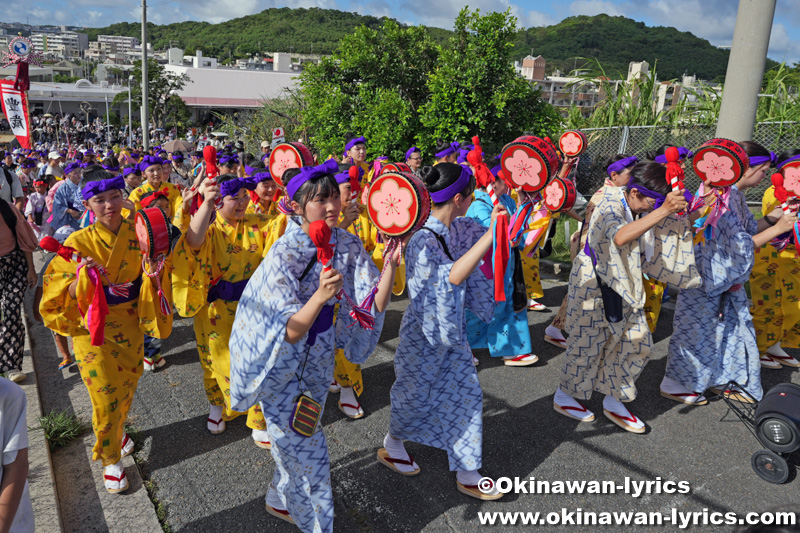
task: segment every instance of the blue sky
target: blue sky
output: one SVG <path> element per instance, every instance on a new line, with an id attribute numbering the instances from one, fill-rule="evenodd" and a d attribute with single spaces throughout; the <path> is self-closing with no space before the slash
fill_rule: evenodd
<path id="1" fill-rule="evenodd" d="M 495 11 L 510 8 L 523 27 L 551 25 L 571 15 L 594 15 L 600 13 L 626 16 L 650 25 L 672 26 L 704 38 L 719 46 L 730 45 L 735 25 L 738 2 L 733 0 L 475 0 L 468 2 L 460 0 L 310 0 L 149 0 L 148 12 L 150 20 L 159 24 L 188 20 L 217 22 L 258 12 L 269 7 L 322 7 L 395 18 L 406 23 L 451 28 L 456 14 L 465 5 L 485 11 Z M 140 4 L 138 0 L 36 0 L 16 5 L 20 22 L 41 23 L 98 26 L 139 18 Z M 769 57 L 778 61 L 800 62 L 800 0 L 778 0 L 770 40 Z"/>

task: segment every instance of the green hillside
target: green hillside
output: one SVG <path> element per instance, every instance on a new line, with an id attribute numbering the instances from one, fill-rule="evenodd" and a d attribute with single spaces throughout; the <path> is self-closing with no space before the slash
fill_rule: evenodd
<path id="1" fill-rule="evenodd" d="M 659 79 L 677 78 L 684 73 L 695 74 L 701 79 L 718 80 L 725 74 L 729 52 L 712 46 L 708 41 L 670 27 L 651 27 L 628 18 L 598 15 L 570 17 L 552 26 L 521 29 L 515 44 L 514 59 L 521 59 L 530 53 L 546 57 L 548 75 L 556 68 L 567 74 L 576 64 L 575 57 L 597 57 L 610 77 L 627 73 L 629 61 L 646 60 L 652 65 L 657 61 Z M 259 13 L 216 24 L 201 22 L 184 22 L 165 25 L 148 24 L 151 40 L 155 49 L 165 49 L 171 44 L 184 48 L 189 54 L 200 48 L 206 56 L 217 57 L 221 60 L 244 58 L 261 52 L 290 51 L 297 53 L 331 54 L 340 39 L 362 25 L 375 29 L 380 28 L 381 18 L 340 11 L 315 8 L 308 9 L 272 8 Z M 140 36 L 140 24 L 124 22 L 101 28 L 87 29 L 90 40 L 95 40 L 98 34 Z M 428 28 L 431 38 L 444 45 L 452 34 L 448 29 Z M 776 62 L 768 61 L 767 69 L 775 66 Z"/>
<path id="2" fill-rule="evenodd" d="M 284 52 L 329 54 L 334 51 L 340 39 L 362 25 L 375 29 L 379 28 L 383 19 L 371 16 L 362 16 L 355 13 L 316 8 L 271 8 L 258 13 L 216 24 L 189 21 L 164 25 L 148 24 L 149 39 L 155 49 L 166 49 L 171 43 L 186 50 L 190 54 L 200 48 L 206 56 L 217 57 L 222 60 L 249 57 L 254 54 L 266 52 Z M 86 29 L 90 40 L 96 40 L 97 35 L 105 34 L 141 37 L 141 23 L 130 23 L 124 22 L 101 28 Z M 431 27 L 430 34 L 437 42 L 444 42 L 452 32 Z"/>
<path id="3" fill-rule="evenodd" d="M 620 16 L 614 17 L 602 14 L 594 16 L 582 16 L 570 17 L 553 26 L 531 28 L 520 31 L 516 42 L 515 58 L 519 59 L 531 53 L 535 56 L 541 55 L 546 59 L 548 74 L 557 68 L 566 74 L 582 63 L 574 61 L 576 57 L 593 57 L 598 59 L 609 77 L 626 76 L 629 62 L 645 60 L 652 66 L 657 61 L 657 70 L 660 79 L 678 78 L 684 73 L 708 80 L 721 80 L 726 73 L 729 51 L 714 47 L 706 40 L 670 27 L 648 27 L 644 23 Z M 767 61 L 767 70 L 778 64 L 773 61 Z"/>

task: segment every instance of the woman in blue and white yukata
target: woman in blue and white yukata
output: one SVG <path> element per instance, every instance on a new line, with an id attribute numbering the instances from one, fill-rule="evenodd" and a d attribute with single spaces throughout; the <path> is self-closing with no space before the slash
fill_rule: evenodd
<path id="1" fill-rule="evenodd" d="M 514 309 L 512 296 L 513 290 L 513 280 L 515 265 L 513 248 L 509 255 L 509 259 L 504 278 L 506 300 L 495 304 L 492 320 L 487 325 L 470 311 L 466 311 L 468 337 L 468 341 L 472 349 L 481 348 L 488 348 L 492 357 L 502 357 L 505 366 L 529 366 L 538 362 L 538 356 L 530 352 L 532 348 L 526 308 L 517 313 Z M 486 228 L 491 228 L 493 206 L 490 195 L 485 188 L 476 188 L 474 198 L 465 216 L 475 220 Z M 507 194 L 508 186 L 502 179 L 497 179 L 500 168 L 499 160 L 495 160 L 489 164 L 496 163 L 490 171 L 495 178 L 493 186 L 497 198 L 510 214 L 517 210 L 516 202 Z M 518 245 L 520 251 L 524 244 Z M 473 361 L 477 364 L 477 358 Z"/>
<path id="2" fill-rule="evenodd" d="M 470 205 L 476 181 L 469 169 L 453 163 L 442 162 L 434 167 L 423 167 L 421 174 L 433 202 L 432 212 L 423 229 L 413 234 L 406 248 L 407 286 L 410 302 L 402 320 L 395 360 L 396 380 L 391 390 L 391 410 L 390 429 L 378 454 L 378 461 L 402 475 L 413 476 L 421 471 L 404 447 L 403 440 L 409 440 L 447 451 L 450 470 L 457 472 L 457 489 L 463 493 L 482 500 L 496 499 L 502 496 L 493 486 L 487 495 L 478 489 L 482 456 L 482 393 L 467 337 L 465 312 L 467 308 L 486 323 L 493 317 L 494 303 L 492 281 L 477 268 L 484 255 L 492 248 L 493 232 L 471 218 L 464 217 Z M 491 219 L 508 212 L 501 206 L 493 207 Z"/>
<path id="3" fill-rule="evenodd" d="M 266 498 L 267 513 L 296 524 L 303 532 L 332 532 L 334 515 L 328 450 L 325 436 L 318 425 L 309 438 L 294 431 L 291 424 L 297 397 L 305 392 L 324 407 L 334 370 L 334 350 L 341 347 L 350 362 L 363 364 L 376 346 L 382 329 L 385 309 L 389 302 L 399 250 L 393 256 L 373 298 L 374 329 L 366 330 L 355 324 L 344 303 L 333 326 L 335 297 L 342 288 L 355 301 L 362 302 L 378 284 L 379 272 L 357 237 L 336 227 L 341 209 L 338 185 L 333 175 L 338 169 L 336 161 L 330 160 L 323 165 L 289 170 L 284 175 L 287 196 L 296 215 L 288 220 L 285 234 L 275 242 L 249 282 L 239 302 L 230 341 L 231 361 L 231 401 L 233 409 L 243 411 L 260 401 L 266 420 L 276 467 Z M 308 233 L 310 223 L 323 219 L 332 231 L 331 244 L 335 249 L 331 269 L 325 272 L 317 260 L 317 250 Z"/>
<path id="4" fill-rule="evenodd" d="M 783 214 L 779 207 L 757 222 L 749 210 L 742 190 L 757 186 L 766 175 L 765 168 L 760 164 L 750 167 L 736 184 L 729 187 L 728 208 L 717 222 L 713 237 L 695 245 L 694 250 L 697 265 L 703 280 L 702 287 L 681 290 L 677 300 L 665 374 L 660 387 L 662 396 L 690 405 L 705 405 L 707 401 L 702 393 L 709 388 L 718 395 L 731 379 L 741 385 L 750 395 L 743 394 L 738 390 L 725 390 L 726 396 L 749 403 L 762 397 L 760 357 L 747 296 L 743 286 L 748 281 L 756 259 L 755 251 L 783 233 L 790 232 L 798 219 L 796 215 Z M 711 195 L 705 185 L 701 185 L 698 195 Z"/>

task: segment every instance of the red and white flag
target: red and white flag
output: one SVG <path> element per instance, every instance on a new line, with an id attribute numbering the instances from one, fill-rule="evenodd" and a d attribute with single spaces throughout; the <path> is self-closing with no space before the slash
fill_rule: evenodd
<path id="1" fill-rule="evenodd" d="M 13 80 L 0 80 L 0 101 L 2 101 L 2 109 L 9 124 L 21 147 L 27 149 L 31 149 L 31 140 L 30 135 L 31 131 L 28 110 L 28 104 L 26 92 L 15 89 Z"/>

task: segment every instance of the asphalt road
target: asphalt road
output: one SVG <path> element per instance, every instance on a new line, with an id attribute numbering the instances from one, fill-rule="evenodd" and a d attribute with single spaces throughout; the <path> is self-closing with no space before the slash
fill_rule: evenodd
<path id="1" fill-rule="evenodd" d="M 419 476 L 405 479 L 374 460 L 389 424 L 389 390 L 394 379 L 392 360 L 406 298 L 391 302 L 379 347 L 364 367 L 365 391 L 361 400 L 368 416 L 358 421 L 348 419 L 336 408 L 336 394 L 329 397 L 323 421 L 330 448 L 337 531 L 413 532 L 418 531 L 479 531 L 478 511 L 561 512 L 561 508 L 591 511 L 640 511 L 670 513 L 674 507 L 680 511 L 760 512 L 800 502 L 800 481 L 774 486 L 759 479 L 750 468 L 750 456 L 761 446 L 720 400 L 701 407 L 683 406 L 660 397 L 657 389 L 663 375 L 672 319 L 671 305 L 662 312 L 653 356 L 638 382 L 640 397 L 628 407 L 650 427 L 644 436 L 626 433 L 602 417 L 602 398 L 596 395 L 587 406 L 600 415 L 594 424 L 579 424 L 553 411 L 552 400 L 563 363 L 563 351 L 540 341 L 553 313 L 528 313 L 538 364 L 515 369 L 490 358 L 487 351 L 477 351 L 479 374 L 484 393 L 484 475 L 557 480 L 612 480 L 622 485 L 625 479 L 687 481 L 692 490 L 687 494 L 646 494 L 639 497 L 623 494 L 510 494 L 496 502 L 479 502 L 458 493 L 444 452 L 411 443 L 406 446 L 423 470 Z M 264 495 L 274 467 L 269 453 L 254 446 L 243 418 L 230 422 L 222 435 L 211 435 L 206 429 L 207 408 L 191 321 L 179 320 L 165 345 L 168 367 L 140 381 L 130 420 L 144 440 L 137 458 L 156 487 L 172 531 L 210 532 L 297 531 L 264 512 Z M 800 372 L 783 369 L 764 372 L 765 389 L 785 380 L 800 383 Z M 556 310 L 567 289 L 562 282 L 546 281 L 545 304 Z M 732 531 L 735 527 L 698 525 L 691 531 Z M 559 526 L 543 526 L 542 531 L 557 531 Z M 573 526 L 562 529 L 583 530 L 587 527 Z M 668 524 L 665 532 L 679 529 Z"/>
<path id="2" fill-rule="evenodd" d="M 599 415 L 594 424 L 580 424 L 554 412 L 551 403 L 563 363 L 563 351 L 541 341 L 554 312 L 528 314 L 538 364 L 528 368 L 506 367 L 483 350 L 477 350 L 479 375 L 484 393 L 484 448 L 482 473 L 487 476 L 557 481 L 612 481 L 621 486 L 627 477 L 637 481 L 686 481 L 692 490 L 687 494 L 649 493 L 637 497 L 627 494 L 509 494 L 497 502 L 480 502 L 458 493 L 444 452 L 412 443 L 406 445 L 423 471 L 411 479 L 394 473 L 374 460 L 389 424 L 389 390 L 394 380 L 393 359 L 406 298 L 391 302 L 379 346 L 364 368 L 365 391 L 361 398 L 367 417 L 357 421 L 346 418 L 336 407 L 337 395 L 330 395 L 323 421 L 330 449 L 337 532 L 469 532 L 482 530 L 477 512 L 512 511 L 551 513 L 579 509 L 596 512 L 691 512 L 759 512 L 787 506 L 800 511 L 800 480 L 774 486 L 759 479 L 751 469 L 750 456 L 762 447 L 721 400 L 699 407 L 683 406 L 659 396 L 672 320 L 672 306 L 667 304 L 660 319 L 653 356 L 637 384 L 641 395 L 628 407 L 648 424 L 648 432 L 640 436 L 622 431 L 602 416 L 602 397 L 596 396 L 586 405 Z M 205 429 L 208 412 L 191 320 L 176 320 L 172 336 L 164 343 L 168 366 L 140 380 L 129 421 L 138 431 L 137 462 L 156 491 L 169 527 L 175 532 L 213 532 L 298 531 L 265 513 L 264 497 L 274 466 L 269 452 L 255 447 L 243 417 L 228 423 L 225 433 L 213 436 Z M 90 465 L 91 433 L 86 438 L 54 453 L 53 461 L 65 527 L 78 531 L 155 531 L 158 526 L 144 490 L 134 487 L 121 497 L 104 494 L 98 464 Z M 34 355 L 44 410 L 69 407 L 88 419 L 91 410 L 86 392 L 74 367 L 64 372 L 55 370 L 58 358 L 46 329 L 34 325 Z M 565 283 L 546 279 L 544 303 L 555 311 L 566 291 Z M 800 382 L 800 372 L 785 369 L 763 372 L 765 389 L 784 381 Z M 595 531 L 599 527 L 542 525 L 540 531 Z M 733 531 L 735 527 L 700 524 L 690 531 Z M 626 530 L 677 531 L 677 526 L 665 525 L 659 528 L 627 526 Z"/>

